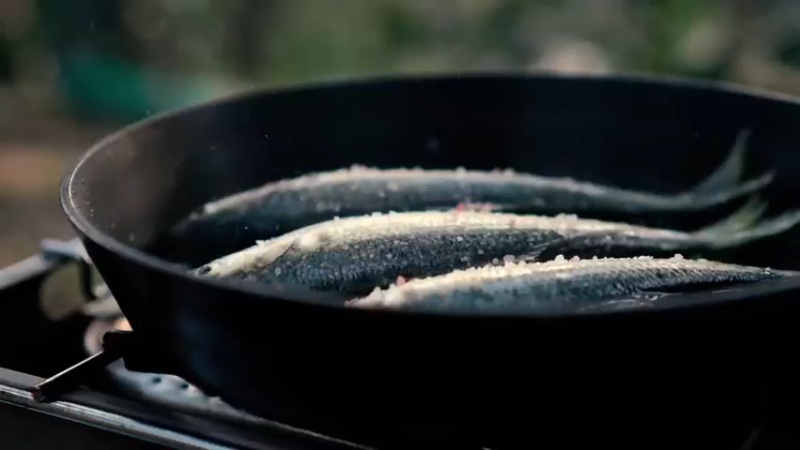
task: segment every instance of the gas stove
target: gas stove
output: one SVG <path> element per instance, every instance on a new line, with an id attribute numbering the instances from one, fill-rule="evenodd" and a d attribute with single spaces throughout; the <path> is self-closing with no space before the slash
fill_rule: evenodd
<path id="1" fill-rule="evenodd" d="M 46 282 L 58 273 L 88 260 L 80 257 L 81 248 L 78 242 L 44 241 L 42 253 L 0 270 L 0 429 L 0 440 L 4 449 L 56 448 L 65 444 L 79 448 L 157 449 L 162 448 L 197 449 L 307 450 L 314 449 L 364 449 L 368 447 L 249 415 L 232 408 L 219 399 L 206 396 L 192 385 L 175 376 L 132 372 L 127 370 L 121 360 L 99 364 L 99 370 L 80 371 L 79 387 L 60 392 L 55 400 L 43 401 L 36 395 L 47 379 L 60 382 L 78 372 L 72 367 L 89 365 L 88 357 L 102 358 L 102 337 L 105 332 L 125 328 L 126 323 L 115 301 L 102 285 L 94 286 L 89 267 L 81 267 L 81 284 L 88 303 L 71 314 L 57 319 L 49 318 L 42 306 L 42 296 Z"/>
<path id="2" fill-rule="evenodd" d="M 239 449 L 262 450 L 365 449 L 369 447 L 240 412 L 217 398 L 209 397 L 183 379 L 170 375 L 132 372 L 126 369 L 122 360 L 104 359 L 102 337 L 110 331 L 127 329 L 127 323 L 113 297 L 102 285 L 93 282 L 90 263 L 78 241 L 65 242 L 48 240 L 43 242 L 41 253 L 0 271 L 0 440 L 3 449 L 53 448 L 67 444 L 87 449 Z M 42 305 L 47 280 L 73 266 L 79 267 L 79 286 L 86 301 L 69 314 L 54 319 Z M 790 413 L 777 412 L 754 431 L 741 450 L 760 450 L 800 448 Z M 47 398 L 49 393 L 57 393 L 54 398 Z"/>

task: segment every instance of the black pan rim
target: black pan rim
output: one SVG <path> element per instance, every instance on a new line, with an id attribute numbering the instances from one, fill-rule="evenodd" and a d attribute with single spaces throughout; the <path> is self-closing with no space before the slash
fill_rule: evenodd
<path id="1" fill-rule="evenodd" d="M 549 72 L 483 71 L 453 73 L 368 75 L 354 77 L 332 78 L 268 88 L 254 88 L 190 106 L 160 113 L 121 128 L 92 145 L 68 170 L 61 183 L 60 201 L 62 209 L 74 228 L 93 243 L 138 265 L 211 288 L 239 291 L 243 293 L 269 297 L 276 300 L 335 310 L 346 310 L 351 314 L 407 316 L 413 317 L 440 316 L 450 319 L 469 320 L 513 320 L 517 319 L 566 320 L 643 316 L 673 312 L 686 312 L 714 306 L 724 302 L 741 302 L 756 295 L 768 295 L 800 288 L 800 280 L 786 279 L 761 283 L 747 289 L 737 289 L 711 299 L 705 294 L 682 294 L 676 306 L 655 307 L 645 309 L 551 314 L 539 313 L 516 315 L 497 313 L 479 315 L 455 312 L 419 312 L 388 310 L 365 310 L 314 302 L 305 297 L 257 284 L 241 283 L 197 277 L 192 275 L 176 264 L 163 260 L 117 240 L 96 227 L 78 210 L 71 193 L 71 187 L 82 165 L 113 143 L 153 124 L 193 111 L 224 103 L 232 103 L 246 98 L 267 95 L 291 95 L 295 93 L 321 91 L 346 87 L 364 87 L 385 84 L 407 85 L 411 83 L 440 82 L 451 80 L 510 81 L 536 80 L 547 82 L 570 80 L 584 82 L 670 87 L 699 91 L 712 91 L 719 94 L 750 97 L 756 99 L 800 106 L 800 98 L 793 95 L 732 83 L 645 74 L 616 74 L 606 75 L 584 74 L 566 74 Z"/>

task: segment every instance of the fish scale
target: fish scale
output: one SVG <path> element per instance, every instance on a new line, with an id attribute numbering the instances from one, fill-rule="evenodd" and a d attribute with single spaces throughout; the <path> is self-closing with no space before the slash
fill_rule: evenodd
<path id="1" fill-rule="evenodd" d="M 502 312 L 542 312 L 555 313 L 566 312 L 612 300 L 624 300 L 645 293 L 660 293 L 702 286 L 750 283 L 800 275 L 798 272 L 773 270 L 766 268 L 734 265 L 705 260 L 690 260 L 677 255 L 666 260 L 649 257 L 624 258 L 566 259 L 562 256 L 548 262 L 518 263 L 457 270 L 445 275 L 412 280 L 400 285 L 393 285 L 386 289 L 377 288 L 368 296 L 348 302 L 350 307 L 402 309 L 425 311 Z"/>
<path id="2" fill-rule="evenodd" d="M 443 228 L 434 233 L 409 233 L 370 239 L 365 236 L 347 250 L 338 251 L 332 246 L 309 251 L 298 257 L 291 250 L 275 263 L 280 273 L 274 279 L 323 290 L 356 291 L 390 283 L 399 276 L 416 277 L 453 269 L 469 267 L 475 264 L 487 264 L 495 259 L 517 254 L 522 250 L 533 247 L 564 235 L 552 230 L 545 230 L 535 233 L 523 229 L 511 230 L 473 230 L 457 228 Z M 268 281 L 269 276 L 258 276 L 259 281 Z"/>

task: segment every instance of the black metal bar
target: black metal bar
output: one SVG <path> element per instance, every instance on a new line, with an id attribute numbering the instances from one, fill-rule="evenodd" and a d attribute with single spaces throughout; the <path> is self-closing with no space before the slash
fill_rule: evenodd
<path id="1" fill-rule="evenodd" d="M 244 449 L 242 450 L 370 450 L 369 448 L 301 430 L 290 430 L 278 424 L 272 425 L 268 422 L 264 425 L 238 425 L 217 420 L 209 420 L 183 412 L 161 408 L 156 405 L 145 404 L 99 392 L 80 389 L 63 394 L 59 400 L 45 403 L 36 401 L 30 393 L 33 387 L 45 381 L 40 378 L 0 368 L 0 408 L 4 402 L 22 408 L 120 434 L 159 444 L 168 448 L 210 450 Z"/>
<path id="2" fill-rule="evenodd" d="M 35 255 L 6 268 L 0 269 L 0 300 L 15 297 L 18 291 L 29 289 L 34 285 L 38 289 L 45 277 L 63 264 L 63 261 L 56 261 L 46 258 L 42 255 Z"/>
<path id="3" fill-rule="evenodd" d="M 101 429 L 97 427 L 85 425 L 53 415 L 45 414 L 0 400 L 0 436 L 3 450 L 55 449 L 64 447 L 77 448 L 84 450 L 167 450 L 171 447 L 145 442 L 140 439 Z"/>
<path id="4" fill-rule="evenodd" d="M 134 365 L 139 361 L 148 361 L 147 357 L 141 355 L 141 350 L 137 345 L 136 335 L 132 332 L 115 330 L 106 333 L 103 337 L 103 350 L 64 370 L 34 386 L 31 391 L 33 398 L 39 401 L 52 401 L 90 381 L 102 373 L 109 364 L 121 358 L 132 361 Z"/>
<path id="5" fill-rule="evenodd" d="M 30 394 L 22 390 L 0 384 L 0 404 L 8 404 L 67 420 L 77 424 L 88 425 L 96 429 L 108 431 L 118 435 L 133 437 L 141 441 L 161 445 L 162 447 L 191 450 L 199 449 L 218 450 L 226 450 L 234 448 L 206 441 L 187 435 L 151 426 L 127 417 L 69 402 L 41 403 L 35 401 Z M 79 427 L 73 427 L 70 431 L 74 432 Z M 69 438 L 72 443 L 72 432 Z"/>
<path id="6" fill-rule="evenodd" d="M 101 351 L 96 354 L 61 372 L 47 379 L 33 387 L 31 390 L 32 395 L 35 400 L 41 402 L 54 400 L 66 393 L 75 389 L 87 381 L 98 375 L 111 363 L 120 358 L 119 355 L 109 351 Z"/>

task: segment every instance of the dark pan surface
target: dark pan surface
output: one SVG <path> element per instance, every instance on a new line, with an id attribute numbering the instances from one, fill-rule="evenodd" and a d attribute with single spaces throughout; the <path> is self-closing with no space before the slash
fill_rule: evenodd
<path id="1" fill-rule="evenodd" d="M 800 206 L 800 127 L 800 108 L 795 100 L 682 81 L 655 81 L 642 78 L 473 75 L 407 79 L 386 79 L 254 93 L 148 120 L 124 130 L 92 148 L 66 179 L 61 193 L 65 209 L 137 334 L 171 366 L 162 368 L 255 413 L 379 443 L 393 430 L 391 444 L 422 434 L 431 439 L 459 436 L 476 446 L 559 438 L 561 442 L 632 442 L 650 447 L 693 441 L 711 448 L 744 440 L 772 392 L 784 388 L 770 374 L 789 373 L 777 356 L 790 340 L 797 311 L 795 282 L 784 282 L 726 294 L 733 300 L 659 312 L 562 317 L 478 317 L 357 311 L 319 304 L 261 288 L 194 279 L 175 263 L 192 250 L 152 244 L 163 230 L 206 201 L 279 178 L 351 165 L 490 168 L 505 167 L 546 175 L 563 175 L 635 189 L 669 192 L 685 189 L 703 178 L 724 158 L 738 130 L 751 126 L 750 174 L 777 168 L 779 177 L 767 195 L 775 210 Z M 796 236 L 738 256 L 754 264 L 796 268 Z"/>

